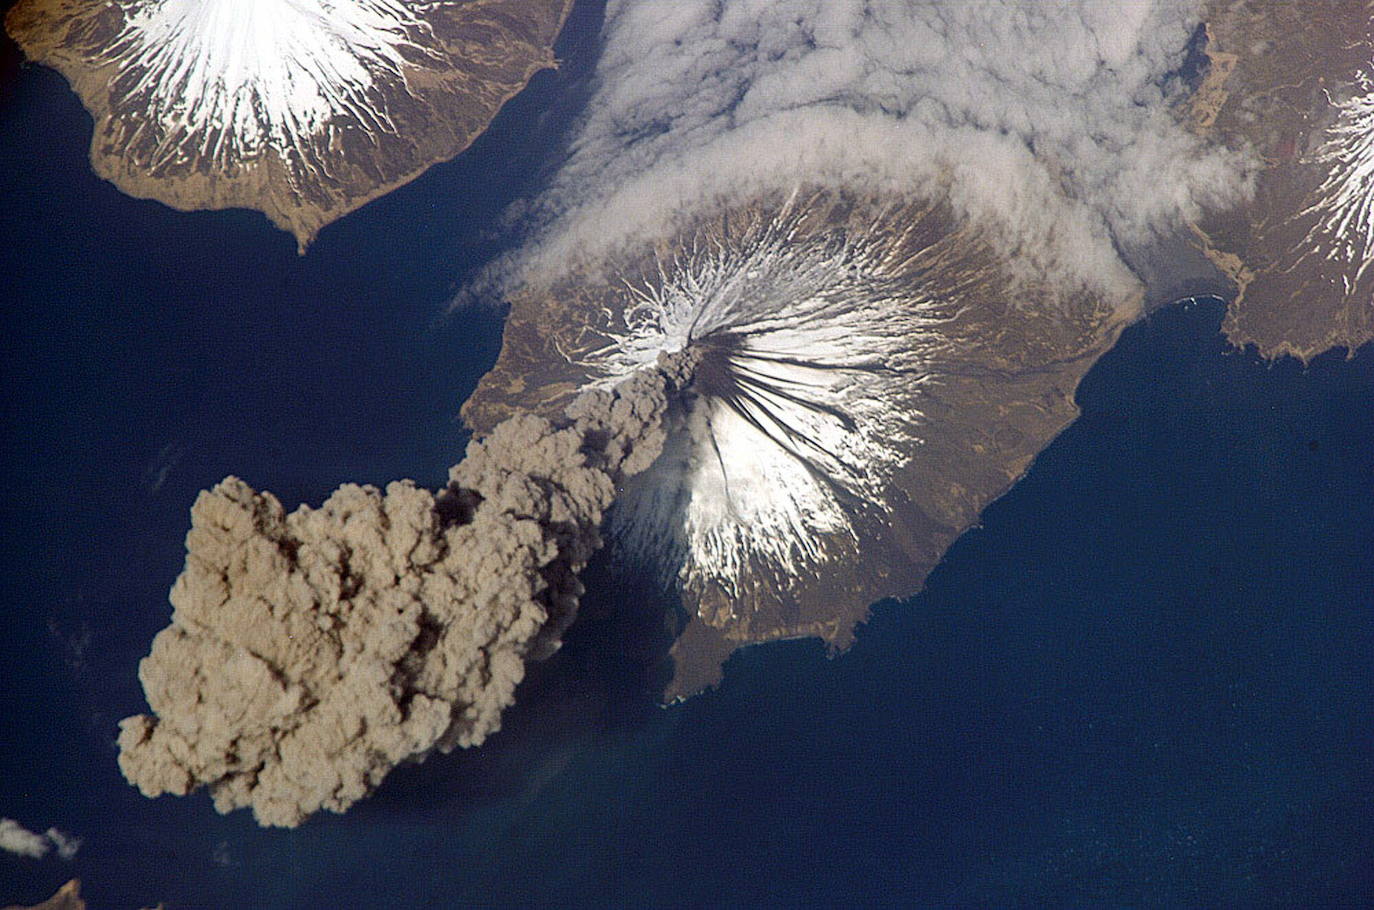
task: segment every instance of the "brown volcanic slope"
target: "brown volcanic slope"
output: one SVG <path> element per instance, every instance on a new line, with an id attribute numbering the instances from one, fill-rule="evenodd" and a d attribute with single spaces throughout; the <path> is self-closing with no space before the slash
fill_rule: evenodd
<path id="1" fill-rule="evenodd" d="M 557 65 L 551 49 L 574 0 L 446 0 L 426 5 L 422 19 L 399 0 L 362 0 L 345 15 L 315 0 L 270 7 L 227 0 L 203 0 L 200 6 L 144 0 L 19 0 L 6 17 L 6 28 L 31 59 L 62 71 L 95 120 L 90 156 L 94 171 L 133 197 L 155 199 L 181 210 L 253 208 L 296 237 L 302 253 L 324 226 L 463 151 L 484 131 L 506 101 L 523 89 L 535 72 Z"/>
<path id="2" fill-rule="evenodd" d="M 60 888 L 51 898 L 39 904 L 30 906 L 16 905 L 8 906 L 3 910 L 85 910 L 87 904 L 80 896 L 80 882 L 74 878 Z"/>
<path id="3" fill-rule="evenodd" d="M 1255 197 L 1249 204 L 1209 218 L 1197 227 L 1205 253 L 1238 285 L 1223 328 L 1235 344 L 1254 344 L 1264 356 L 1292 355 L 1305 361 L 1332 347 L 1355 348 L 1374 337 L 1374 269 L 1371 265 L 1370 206 L 1374 199 L 1374 119 L 1360 118 L 1349 105 L 1374 90 L 1367 80 L 1374 76 L 1374 2 L 1358 0 L 1312 3 L 1258 3 L 1241 0 L 1215 0 L 1206 12 L 1209 70 L 1191 105 L 1194 128 L 1229 144 L 1251 143 L 1263 160 Z"/>
<path id="4" fill-rule="evenodd" d="M 721 662 L 737 647 L 756 642 L 813 635 L 844 648 L 874 600 L 911 593 L 986 505 L 1016 482 L 1045 445 L 1077 416 L 1074 389 L 1095 360 L 1113 344 L 1136 302 L 1105 302 L 1086 293 L 1015 283 L 1007 263 L 980 232 L 957 222 L 947 206 L 914 200 L 898 203 L 823 191 L 790 202 L 760 201 L 723 211 L 609 260 L 584 264 L 545 290 L 514 298 L 501 355 L 464 410 L 478 432 L 520 409 L 554 414 L 577 388 L 617 373 L 616 354 L 635 335 L 633 305 L 689 273 L 703 275 L 708 269 L 681 253 L 768 248 L 770 230 L 786 241 L 756 260 L 724 258 L 728 275 L 715 283 L 727 305 L 708 304 L 687 346 L 702 358 L 676 430 L 656 467 L 627 486 L 610 521 L 615 549 L 636 564 L 670 562 L 667 585 L 679 591 L 691 619 L 673 649 L 675 675 L 666 696 L 683 697 L 718 680 Z M 819 272 L 831 276 L 871 270 L 870 280 L 825 282 L 764 303 L 753 317 L 721 314 L 787 283 L 787 274 L 769 272 L 769 261 L 795 252 L 802 271 L 813 249 L 840 258 Z M 724 527 L 719 535 L 689 529 L 712 524 L 711 489 L 716 475 L 725 475 L 724 488 L 751 483 L 750 501 L 731 500 L 729 510 L 745 528 Z M 857 306 L 793 307 L 798 298 L 848 295 L 851 285 L 860 289 Z M 824 528 L 827 496 L 846 519 L 843 528 Z M 845 465 L 809 453 L 820 449 L 858 453 Z M 808 464 L 789 481 L 786 476 L 790 451 Z M 782 515 L 793 505 L 802 518 L 789 524 Z M 703 424 L 712 425 L 712 442 L 701 442 Z"/>
<path id="5" fill-rule="evenodd" d="M 49 899 L 39 904 L 30 906 L 14 905 L 6 907 L 3 910 L 86 910 L 87 905 L 80 895 L 80 880 L 72 879 L 65 884 Z M 154 910 L 163 910 L 163 905 L 159 904 Z"/>

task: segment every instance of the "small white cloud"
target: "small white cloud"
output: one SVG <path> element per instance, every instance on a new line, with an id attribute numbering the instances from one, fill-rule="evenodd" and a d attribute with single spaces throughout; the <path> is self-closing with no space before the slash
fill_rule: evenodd
<path id="1" fill-rule="evenodd" d="M 81 845 L 81 839 L 67 834 L 54 827 L 50 827 L 45 834 L 49 842 L 56 848 L 57 854 L 63 861 L 69 861 L 74 857 Z"/>
<path id="2" fill-rule="evenodd" d="M 7 818 L 0 818 L 0 849 L 17 855 L 37 859 L 45 858 L 55 848 L 59 857 L 64 860 L 69 860 L 74 857 L 82 841 L 55 828 L 49 828 L 45 833 L 41 834 L 30 831 L 14 820 Z"/>
<path id="3" fill-rule="evenodd" d="M 3 818 L 0 822 L 0 849 L 22 856 L 41 859 L 50 851 L 51 845 L 44 836 L 30 831 L 11 819 Z"/>

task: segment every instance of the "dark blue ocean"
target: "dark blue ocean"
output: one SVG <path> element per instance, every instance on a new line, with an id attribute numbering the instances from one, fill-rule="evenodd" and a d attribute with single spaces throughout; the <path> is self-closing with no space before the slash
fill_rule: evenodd
<path id="1" fill-rule="evenodd" d="M 135 667 L 170 613 L 165 594 L 180 569 L 189 507 L 198 491 L 232 472 L 294 504 L 321 501 L 339 482 L 411 478 L 437 486 L 467 439 L 457 411 L 500 348 L 500 311 L 444 312 L 455 286 L 498 250 L 492 220 L 538 179 L 536 166 L 566 121 L 564 97 L 578 66 L 542 78 L 471 152 L 326 230 L 309 256 L 251 212 L 182 214 L 126 197 L 91 175 L 84 156 L 91 122 L 58 75 L 19 65 L 9 44 L 0 63 L 0 428 L 0 813 L 39 831 L 52 824 L 85 840 L 72 862 L 0 856 L 0 903 L 38 901 L 75 876 L 93 908 L 397 908 L 481 905 L 1374 906 L 1374 350 L 1270 365 L 1224 344 L 1217 300 L 1173 306 L 1129 330 L 1080 387 L 1083 415 L 951 551 L 918 597 L 878 605 L 850 652 L 831 660 L 816 641 L 765 646 L 736 654 L 719 689 L 665 710 L 654 699 L 667 637 L 662 606 L 593 565 L 584 613 L 558 656 L 533 670 L 502 732 L 481 749 L 402 769 L 346 816 L 321 817 L 294 831 L 259 830 L 246 813 L 217 816 L 204 795 L 148 801 L 124 783 L 115 763 L 115 722 L 145 709 Z"/>

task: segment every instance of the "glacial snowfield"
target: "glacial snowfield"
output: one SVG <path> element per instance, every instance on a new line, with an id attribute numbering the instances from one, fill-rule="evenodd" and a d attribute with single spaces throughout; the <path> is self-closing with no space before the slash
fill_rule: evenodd
<path id="1" fill-rule="evenodd" d="M 296 236 L 302 253 L 323 226 L 464 150 L 538 70 L 555 66 L 552 48 L 573 0 L 497 0 L 476 4 L 458 0 L 119 0 L 20 0 L 7 15 L 6 27 L 29 57 L 63 71 L 96 121 L 91 152 L 93 168 L 130 195 L 157 199 L 182 210 L 253 207 Z"/>

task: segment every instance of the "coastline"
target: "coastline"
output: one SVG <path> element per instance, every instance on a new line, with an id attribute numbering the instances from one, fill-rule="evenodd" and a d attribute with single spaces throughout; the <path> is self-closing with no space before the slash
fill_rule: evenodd
<path id="1" fill-rule="evenodd" d="M 465 72 L 434 73 L 418 68 L 407 74 L 403 87 L 407 103 L 419 105 L 420 135 L 405 137 L 404 146 L 375 158 L 364 156 L 355 161 L 345 153 L 325 169 L 331 180 L 308 185 L 290 170 L 276 148 L 238 161 L 227 171 L 205 162 L 187 161 L 174 168 L 151 169 L 142 157 L 146 150 L 130 144 L 143 133 L 135 111 L 118 111 L 110 94 L 113 81 L 124 74 L 114 63 L 99 64 L 96 50 L 123 26 L 111 9 L 104 16 L 62 8 L 54 11 L 52 0 L 20 0 L 5 16 L 6 30 L 31 62 L 59 71 L 94 121 L 88 153 L 91 169 L 131 198 L 156 200 L 179 212 L 241 208 L 262 212 L 272 224 L 294 236 L 302 256 L 324 227 L 421 176 L 435 165 L 456 158 L 483 134 L 508 102 L 523 91 L 537 73 L 560 66 L 552 50 L 571 14 L 574 0 L 523 0 L 533 4 L 558 3 L 549 33 L 527 43 L 521 38 L 495 52 L 513 57 L 516 74 L 505 73 L 495 82 L 469 81 Z M 461 31 L 442 39 L 456 49 L 470 43 Z M 446 116 L 425 116 L 424 110 L 454 107 Z M 302 137 L 307 148 L 314 148 L 322 136 Z M 322 158 L 342 152 L 329 146 Z M 532 54 L 536 42 L 541 42 L 541 53 Z M 412 96 L 411 80 L 421 89 Z"/>

